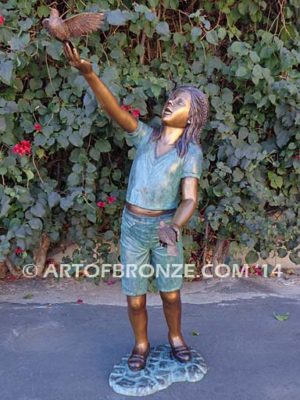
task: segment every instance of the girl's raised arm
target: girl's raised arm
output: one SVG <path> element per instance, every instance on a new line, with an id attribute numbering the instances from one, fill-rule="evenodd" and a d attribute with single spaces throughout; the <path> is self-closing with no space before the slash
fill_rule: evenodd
<path id="1" fill-rule="evenodd" d="M 68 42 L 64 42 L 64 53 L 71 65 L 77 68 L 85 78 L 88 83 L 93 91 L 98 101 L 107 114 L 113 119 L 125 130 L 129 133 L 135 131 L 138 125 L 138 121 L 128 112 L 122 109 L 118 103 L 117 99 L 113 95 L 107 87 L 95 73 L 92 68 L 91 63 L 87 61 L 80 58 L 78 53 L 75 47 L 71 48 Z"/>

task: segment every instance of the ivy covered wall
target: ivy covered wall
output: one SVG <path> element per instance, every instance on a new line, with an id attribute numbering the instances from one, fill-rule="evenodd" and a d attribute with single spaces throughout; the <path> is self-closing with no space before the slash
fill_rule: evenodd
<path id="1" fill-rule="evenodd" d="M 189 83 L 200 88 L 208 95 L 211 107 L 209 121 L 201 136 L 204 159 L 204 168 L 200 186 L 199 208 L 184 230 L 185 256 L 202 262 L 210 251 L 220 250 L 224 262 L 234 261 L 233 253 L 247 251 L 246 261 L 253 264 L 259 256 L 266 258 L 273 249 L 281 258 L 291 251 L 290 258 L 295 264 L 300 262 L 296 249 L 300 241 L 299 228 L 300 119 L 299 24 L 300 0 L 233 0 L 211 1 L 145 0 L 138 2 L 115 0 L 58 2 L 58 8 L 65 17 L 84 11 L 106 11 L 107 17 L 103 30 L 73 41 L 81 56 L 92 61 L 94 70 L 110 88 L 121 104 L 130 105 L 136 116 L 151 124 L 159 124 L 161 110 L 169 92 L 177 85 Z M 0 261 L 8 259 L 16 266 L 31 262 L 44 241 L 50 249 L 62 243 L 74 242 L 82 246 L 79 255 L 91 263 L 98 257 L 92 250 L 99 244 L 98 250 L 107 262 L 118 262 L 118 254 L 110 250 L 119 243 L 120 217 L 124 202 L 130 166 L 135 150 L 124 138 L 124 132 L 104 114 L 83 77 L 65 59 L 61 43 L 49 37 L 41 22 L 49 13 L 50 1 L 8 0 L 1 3 L 0 15 Z"/>

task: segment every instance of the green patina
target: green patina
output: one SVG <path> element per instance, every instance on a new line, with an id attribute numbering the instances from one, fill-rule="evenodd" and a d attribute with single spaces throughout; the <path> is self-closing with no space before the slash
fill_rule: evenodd
<path id="1" fill-rule="evenodd" d="M 188 176 L 200 179 L 202 173 L 203 155 L 201 148 L 195 143 L 189 143 L 188 151 L 184 157 L 179 157 L 176 147 L 174 147 L 159 157 L 156 156 L 156 142 L 151 140 L 151 135 L 154 128 L 139 120 L 137 129 L 133 132 L 125 134 L 128 141 L 136 147 L 137 151 L 130 170 L 128 186 L 126 196 L 126 200 L 130 203 L 147 209 L 158 210 L 163 210 L 177 208 L 180 201 L 180 183 L 181 179 Z"/>

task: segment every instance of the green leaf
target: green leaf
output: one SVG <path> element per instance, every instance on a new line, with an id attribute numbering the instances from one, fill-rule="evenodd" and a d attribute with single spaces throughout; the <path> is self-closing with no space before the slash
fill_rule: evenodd
<path id="1" fill-rule="evenodd" d="M 75 131 L 71 133 L 68 138 L 69 142 L 73 144 L 74 146 L 78 147 L 82 147 L 83 145 L 83 141 L 79 132 L 77 131 Z"/>
<path id="2" fill-rule="evenodd" d="M 6 121 L 4 117 L 0 117 L 0 132 L 1 132 L 5 131 L 6 127 Z"/>
<path id="3" fill-rule="evenodd" d="M 20 26 L 22 31 L 28 31 L 31 27 L 33 24 L 33 20 L 30 18 L 26 18 L 25 20 L 21 20 L 19 23 L 19 27 Z"/>
<path id="4" fill-rule="evenodd" d="M 31 207 L 30 210 L 33 215 L 41 218 L 42 217 L 45 215 L 46 211 L 46 210 L 43 204 L 39 202 L 38 203 Z"/>
<path id="5" fill-rule="evenodd" d="M 152 8 L 154 8 L 159 4 L 159 0 L 148 0 L 149 3 Z"/>
<path id="6" fill-rule="evenodd" d="M 246 263 L 251 264 L 255 263 L 256 261 L 257 263 L 258 257 L 259 259 L 257 252 L 253 250 L 251 250 L 246 254 L 245 259 Z"/>
<path id="7" fill-rule="evenodd" d="M 42 223 L 41 219 L 37 218 L 31 218 L 33 219 L 29 220 L 29 224 L 30 226 L 33 230 L 37 230 L 42 231 L 43 227 L 43 223 Z"/>
<path id="8" fill-rule="evenodd" d="M 1 202 L 0 217 L 1 217 L 5 216 L 8 212 L 10 208 L 10 204 L 11 200 L 9 196 L 3 195 L 1 197 Z"/>
<path id="9" fill-rule="evenodd" d="M 239 182 L 243 179 L 244 175 L 243 171 L 238 168 L 235 168 L 233 172 L 233 181 L 235 182 Z"/>
<path id="10" fill-rule="evenodd" d="M 206 36 L 205 37 L 208 43 L 215 45 L 219 44 L 218 43 L 218 35 L 216 31 L 214 30 L 207 32 Z"/>
<path id="11" fill-rule="evenodd" d="M 286 249 L 284 248 L 280 248 L 278 249 L 277 250 L 278 256 L 281 258 L 288 256 L 286 255 L 288 254 Z"/>
<path id="12" fill-rule="evenodd" d="M 247 75 L 248 71 L 245 67 L 241 66 L 236 70 L 235 75 L 238 77 L 243 77 Z"/>
<path id="13" fill-rule="evenodd" d="M 31 293 L 29 293 L 25 295 L 22 297 L 25 299 L 31 299 L 34 295 Z"/>
<path id="14" fill-rule="evenodd" d="M 191 31 L 191 35 L 194 42 L 202 33 L 201 29 L 198 27 L 193 27 Z"/>
<path id="15" fill-rule="evenodd" d="M 74 204 L 74 200 L 73 196 L 70 195 L 63 198 L 61 196 L 60 202 L 60 206 L 64 211 L 68 211 L 73 205 Z"/>
<path id="16" fill-rule="evenodd" d="M 13 64 L 11 60 L 7 60 L 9 61 L 4 61 L 0 62 L 0 78 L 3 83 L 10 85 L 11 83 L 13 67 Z"/>
<path id="17" fill-rule="evenodd" d="M 32 171 L 28 169 L 24 169 L 22 170 L 26 173 L 27 179 L 28 181 L 32 180 L 34 177 L 34 175 Z"/>
<path id="18" fill-rule="evenodd" d="M 109 230 L 105 232 L 104 235 L 104 239 L 108 241 L 113 239 L 115 235 L 113 231 L 111 230 Z"/>
<path id="19" fill-rule="evenodd" d="M 243 42 L 236 41 L 232 43 L 232 44 L 229 48 L 229 53 L 236 54 L 240 56 L 243 55 L 247 55 L 249 51 L 248 48 L 250 46 Z"/>
<path id="20" fill-rule="evenodd" d="M 184 35 L 181 34 L 177 32 L 176 31 L 173 35 L 173 39 L 175 44 L 177 45 L 175 46 L 183 45 L 185 43 L 185 39 Z"/>
<path id="21" fill-rule="evenodd" d="M 167 22 L 159 22 L 156 27 L 156 30 L 158 34 L 164 35 L 168 35 L 170 33 L 169 26 Z"/>
<path id="22" fill-rule="evenodd" d="M 114 10 L 106 13 L 108 23 L 112 25 L 117 25 L 117 26 L 126 24 L 127 18 L 124 12 L 120 10 Z"/>
<path id="23" fill-rule="evenodd" d="M 76 173 L 72 172 L 68 177 L 67 179 L 68 185 L 72 186 L 76 186 L 80 184 L 81 180 L 81 175 L 80 175 Z"/>
<path id="24" fill-rule="evenodd" d="M 284 314 L 276 314 L 274 311 L 273 314 L 275 318 L 276 319 L 280 321 L 284 321 L 288 319 L 289 319 L 289 312 L 287 312 Z"/>
<path id="25" fill-rule="evenodd" d="M 245 2 L 240 1 L 238 5 L 238 10 L 241 15 L 246 15 L 246 14 L 248 11 L 248 7 L 249 7 L 247 3 L 248 2 L 243 1 Z"/>
<path id="26" fill-rule="evenodd" d="M 260 62 L 260 58 L 256 52 L 254 51 L 250 51 L 249 55 L 251 60 L 255 63 L 256 63 Z"/>
<path id="27" fill-rule="evenodd" d="M 100 152 L 107 152 L 111 151 L 111 145 L 109 141 L 105 139 L 98 139 L 95 145 L 95 148 Z"/>
<path id="28" fill-rule="evenodd" d="M 260 65 L 255 65 L 252 71 L 253 76 L 259 79 L 263 79 L 263 71 Z"/>
<path id="29" fill-rule="evenodd" d="M 9 41 L 8 42 L 10 46 L 12 51 L 23 51 L 29 43 L 30 41 L 30 34 L 25 34 L 20 37 L 15 36 Z"/>
<path id="30" fill-rule="evenodd" d="M 280 176 L 271 171 L 268 171 L 268 179 L 269 177 L 271 187 L 273 187 L 275 189 L 282 187 L 283 183 L 283 178 Z"/>
<path id="31" fill-rule="evenodd" d="M 93 211 L 90 209 L 89 210 L 87 213 L 87 218 L 90 222 L 95 223 L 96 223 L 97 220 L 95 212 L 91 212 Z"/>
<path id="32" fill-rule="evenodd" d="M 41 17 L 45 17 L 49 16 L 50 12 L 49 7 L 45 6 L 46 5 L 42 5 L 38 7 L 37 12 L 38 15 L 41 19 Z"/>
<path id="33" fill-rule="evenodd" d="M 63 51 L 62 49 L 62 45 L 59 41 L 55 40 L 52 41 L 54 42 L 46 42 L 48 43 L 46 46 L 46 52 L 55 60 L 59 60 L 61 59 L 61 55 Z"/>
<path id="34" fill-rule="evenodd" d="M 218 37 L 221 41 L 222 40 L 226 37 L 227 32 L 225 28 L 220 27 L 220 29 L 219 27 L 217 31 L 218 35 Z"/>

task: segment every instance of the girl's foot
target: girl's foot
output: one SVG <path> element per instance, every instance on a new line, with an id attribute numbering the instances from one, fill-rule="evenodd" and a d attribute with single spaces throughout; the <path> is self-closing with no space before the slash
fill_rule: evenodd
<path id="1" fill-rule="evenodd" d="M 145 350 L 143 349 L 139 349 L 135 346 L 129 358 L 128 359 L 128 365 L 130 369 L 134 371 L 138 371 L 144 368 L 146 364 L 147 358 L 150 352 L 150 344 L 148 341 L 148 344 Z"/>
<path id="2" fill-rule="evenodd" d="M 179 361 L 183 363 L 187 362 L 191 360 L 191 353 L 189 348 L 185 343 L 182 337 L 180 338 L 177 337 L 174 341 L 170 336 L 168 333 L 168 337 L 171 348 L 171 352 L 174 357 Z"/>

